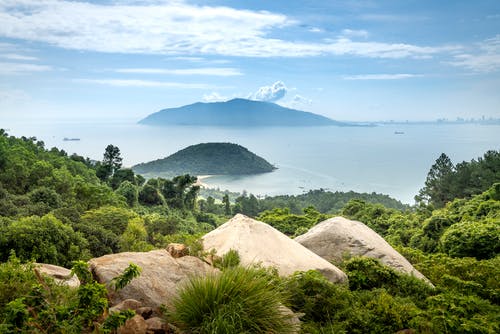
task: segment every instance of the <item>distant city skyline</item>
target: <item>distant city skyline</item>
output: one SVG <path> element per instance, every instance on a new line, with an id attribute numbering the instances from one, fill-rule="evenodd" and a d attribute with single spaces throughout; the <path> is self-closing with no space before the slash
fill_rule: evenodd
<path id="1" fill-rule="evenodd" d="M 354 1 L 258 1 L 112 0 L 104 1 L 0 0 L 0 120 L 74 120 L 85 119 L 108 120 L 138 120 L 161 109 L 177 107 L 199 101 L 205 102 L 222 101 L 238 97 L 277 103 L 284 106 L 312 112 L 340 121 L 419 121 L 494 118 L 500 118 L 500 2 L 496 0 L 418 1 L 364 0 Z"/>

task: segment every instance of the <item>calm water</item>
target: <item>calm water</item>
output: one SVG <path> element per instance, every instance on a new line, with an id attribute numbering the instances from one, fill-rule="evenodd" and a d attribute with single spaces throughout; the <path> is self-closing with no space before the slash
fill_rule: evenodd
<path id="1" fill-rule="evenodd" d="M 34 136 L 45 142 L 47 148 L 55 146 L 59 148 L 98 160 L 102 159 L 104 148 L 111 143 L 120 148 L 126 166 L 165 157 L 189 145 L 205 142 L 231 142 L 243 145 L 279 168 L 271 173 L 244 177 L 228 176 L 215 176 L 204 181 L 211 186 L 234 191 L 245 190 L 256 195 L 297 194 L 313 189 L 322 188 L 332 190 L 386 193 L 406 203 L 413 203 L 413 197 L 423 185 L 427 172 L 440 153 L 445 152 L 455 163 L 481 156 L 486 150 L 500 150 L 500 126 L 485 126 L 473 124 L 453 125 L 391 125 L 370 127 L 262 128 L 165 127 L 161 128 L 142 126 L 131 123 L 113 124 L 69 123 L 7 124 L 1 126 L 9 129 L 9 134 L 19 136 Z M 63 137 L 80 138 L 80 141 L 63 141 Z M 405 134 L 394 134 L 395 130 Z"/>

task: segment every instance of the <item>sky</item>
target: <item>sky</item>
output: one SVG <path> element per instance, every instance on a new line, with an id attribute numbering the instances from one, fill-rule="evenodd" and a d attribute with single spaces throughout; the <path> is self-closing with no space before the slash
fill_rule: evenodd
<path id="1" fill-rule="evenodd" d="M 159 110 L 193 103 L 223 101 L 238 97 L 273 102 L 284 106 L 317 113 L 337 120 L 366 121 L 393 120 L 402 121 L 489 117 L 500 118 L 500 1 L 496 0 L 361 0 L 357 1 L 277 0 L 213 0 L 201 1 L 179 0 L 112 0 L 106 1 L 0 0 L 0 120 L 49 120 L 58 119 L 137 120 Z"/>

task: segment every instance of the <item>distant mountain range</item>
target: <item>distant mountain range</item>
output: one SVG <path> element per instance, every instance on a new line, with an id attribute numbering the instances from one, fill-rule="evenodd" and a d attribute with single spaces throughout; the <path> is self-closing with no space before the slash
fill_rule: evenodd
<path id="1" fill-rule="evenodd" d="M 273 103 L 238 98 L 223 102 L 204 103 L 200 102 L 176 108 L 168 108 L 152 114 L 138 122 L 141 124 L 157 126 L 180 125 L 203 126 L 234 126 L 238 127 L 259 126 L 329 126 L 333 125 L 338 126 L 348 126 L 353 124 L 336 121 L 326 117 L 312 113 L 283 107 Z"/>
<path id="2" fill-rule="evenodd" d="M 251 152 L 246 148 L 236 144 L 230 143 L 202 143 L 185 148 L 165 158 L 133 166 L 132 168 L 136 173 L 150 175 L 171 175 L 171 176 L 183 174 L 202 175 L 235 175 L 256 174 L 274 171 L 275 167 L 264 159 Z"/>

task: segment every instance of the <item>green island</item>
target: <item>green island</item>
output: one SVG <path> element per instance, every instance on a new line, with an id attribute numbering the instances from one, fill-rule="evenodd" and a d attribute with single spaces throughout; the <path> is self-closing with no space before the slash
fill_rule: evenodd
<path id="1" fill-rule="evenodd" d="M 382 237 L 411 263 L 428 281 L 399 272 L 377 260 L 369 257 L 349 256 L 333 263 L 347 275 L 348 282 L 334 284 L 315 270 L 297 272 L 287 276 L 280 275 L 272 268 L 239 266 L 241 254 L 233 251 L 211 261 L 218 271 L 202 277 L 192 277 L 188 284 L 178 287 L 178 295 L 158 311 L 157 318 L 168 324 L 169 332 L 192 333 L 500 333 L 500 151 L 489 151 L 475 160 L 454 165 L 443 153 L 430 168 L 427 179 L 416 197 L 416 205 L 404 205 L 386 195 L 330 192 L 319 190 L 298 196 L 282 196 L 259 199 L 251 194 L 222 194 L 220 200 L 208 193 L 202 198 L 194 176 L 187 174 L 177 175 L 171 178 L 144 178 L 131 169 L 122 168 L 120 149 L 112 144 L 105 147 L 102 161 L 96 161 L 55 148 L 46 148 L 43 142 L 33 137 L 15 138 L 0 129 L 0 333 L 116 333 L 118 329 L 142 318 L 137 310 L 111 308 L 113 299 L 148 272 L 133 263 L 123 268 L 106 284 L 95 280 L 87 261 L 104 255 L 165 249 L 170 243 L 186 244 L 191 263 L 211 255 L 204 252 L 200 239 L 239 213 L 263 222 L 291 238 L 302 235 L 322 221 L 336 215 L 362 222 Z M 79 287 L 69 287 L 41 274 L 35 263 L 45 263 L 70 268 L 80 281 Z M 284 316 L 283 307 L 300 316 L 300 328 L 291 324 L 290 317 Z"/>
<path id="2" fill-rule="evenodd" d="M 134 172 L 148 176 L 153 175 L 166 175 L 173 176 L 182 174 L 201 175 L 244 175 L 271 172 L 276 168 L 264 159 L 251 152 L 243 146 L 231 143 L 202 143 L 187 147 L 165 158 L 132 166 Z"/>

